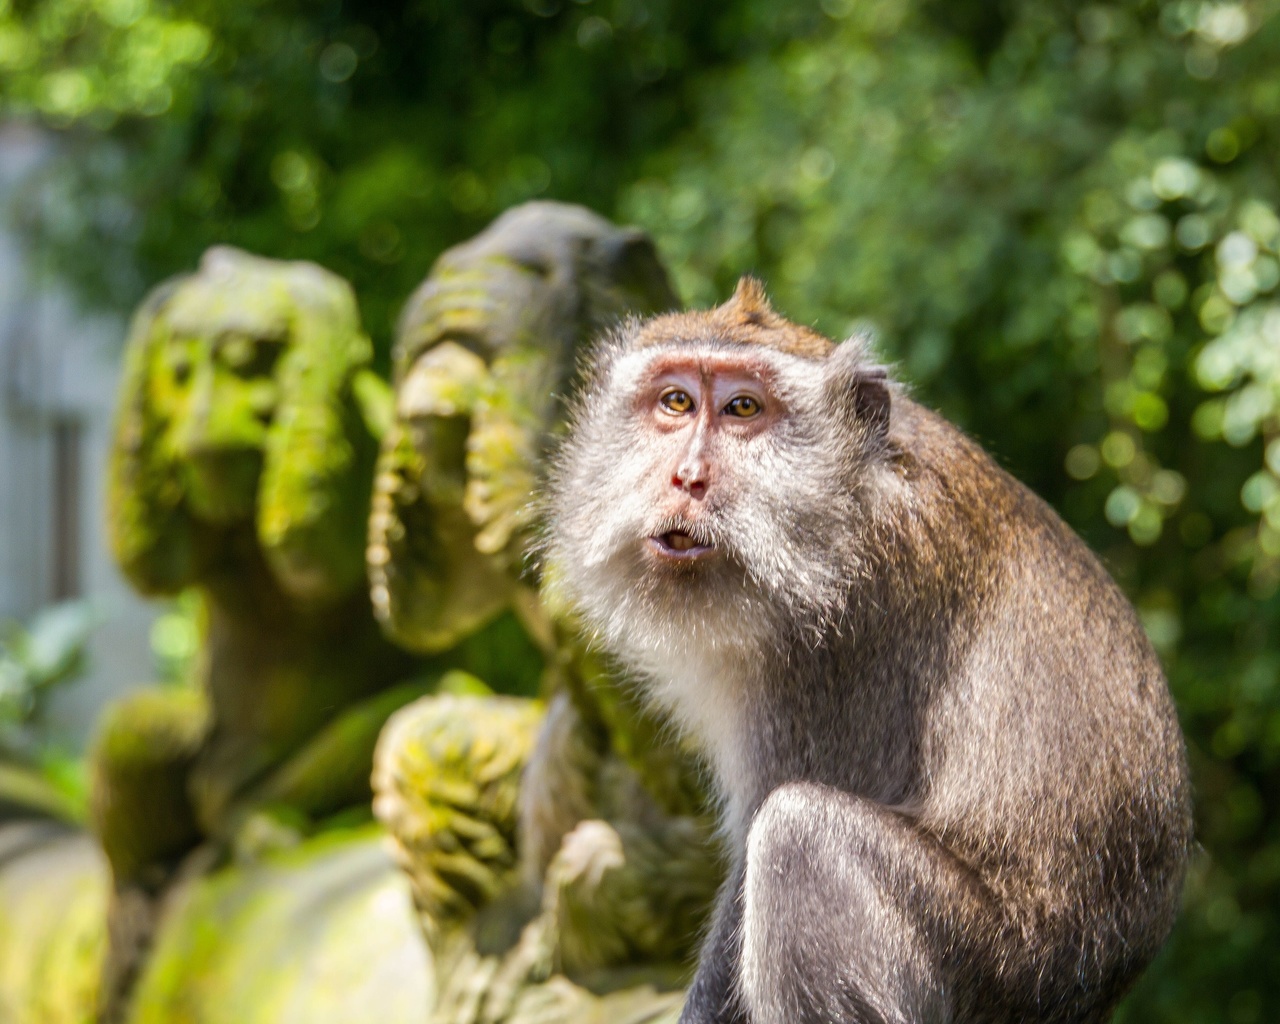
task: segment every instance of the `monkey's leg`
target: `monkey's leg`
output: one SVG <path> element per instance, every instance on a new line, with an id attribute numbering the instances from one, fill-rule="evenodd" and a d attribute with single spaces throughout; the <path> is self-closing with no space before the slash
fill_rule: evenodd
<path id="1" fill-rule="evenodd" d="M 753 1024 L 854 1024 L 918 1024 L 951 1020 L 966 993 L 949 984 L 961 960 L 972 963 L 998 932 L 998 906 L 976 878 L 937 841 L 920 833 L 907 819 L 873 802 L 813 783 L 790 783 L 775 789 L 756 813 L 748 836 L 744 882 L 740 992 Z"/>
<path id="2" fill-rule="evenodd" d="M 698 967 L 679 1020 L 679 1024 L 745 1024 L 748 1020 L 739 989 L 738 973 L 742 952 L 742 895 L 744 880 L 743 868 L 734 868 L 720 891 L 709 932 L 699 956 Z"/>

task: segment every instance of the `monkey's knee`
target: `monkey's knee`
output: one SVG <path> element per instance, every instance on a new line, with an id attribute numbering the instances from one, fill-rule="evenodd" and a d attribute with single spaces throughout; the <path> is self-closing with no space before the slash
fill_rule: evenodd
<path id="1" fill-rule="evenodd" d="M 839 966 L 831 956 L 835 930 L 825 916 L 832 910 L 823 903 L 823 888 L 836 886 L 839 867 L 832 843 L 827 835 L 823 790 L 811 784 L 797 782 L 777 788 L 755 814 L 748 834 L 743 901 L 743 946 L 740 983 L 742 995 L 755 1021 L 766 1024 L 826 1018 L 837 1021 L 822 1005 L 825 994 L 835 987 L 834 969 Z"/>
<path id="2" fill-rule="evenodd" d="M 839 859 L 830 821 L 831 801 L 839 797 L 835 792 L 814 783 L 796 782 L 786 784 L 774 790 L 755 814 L 748 833 L 746 895 L 749 909 L 753 903 L 771 919 L 776 919 L 794 905 L 785 892 L 805 892 L 816 885 L 837 866 L 833 861 Z"/>
<path id="3" fill-rule="evenodd" d="M 874 860 L 883 854 L 876 839 L 877 817 L 857 798 L 811 783 L 790 783 L 775 790 L 756 813 L 748 836 L 744 892 L 743 951 L 740 982 L 742 994 L 756 1024 L 808 1021 L 855 1022 L 897 1022 L 945 1019 L 941 990 L 918 927 L 883 887 Z"/>

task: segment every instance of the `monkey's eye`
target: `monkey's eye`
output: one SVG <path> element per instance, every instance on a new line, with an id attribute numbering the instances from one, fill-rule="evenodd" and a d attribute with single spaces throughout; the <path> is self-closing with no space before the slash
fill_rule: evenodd
<path id="1" fill-rule="evenodd" d="M 684 390 L 673 388 L 663 392 L 659 399 L 660 404 L 668 411 L 675 414 L 683 414 L 693 409 L 694 404 L 692 399 Z"/>
<path id="2" fill-rule="evenodd" d="M 724 412 L 735 417 L 748 418 L 758 415 L 761 411 L 761 403 L 753 397 L 748 395 L 739 395 L 730 400 L 725 407 Z"/>

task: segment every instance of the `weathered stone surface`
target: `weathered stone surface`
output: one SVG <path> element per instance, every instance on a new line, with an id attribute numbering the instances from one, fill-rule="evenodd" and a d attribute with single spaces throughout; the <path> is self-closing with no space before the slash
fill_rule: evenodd
<path id="1" fill-rule="evenodd" d="M 619 228 L 583 207 L 536 201 L 509 210 L 480 235 L 445 252 L 405 306 L 395 345 L 396 416 L 383 442 L 370 522 L 368 555 L 375 611 L 398 641 L 422 652 L 445 649 L 511 604 L 513 588 L 528 551 L 533 495 L 546 445 L 563 412 L 562 402 L 575 369 L 575 353 L 594 333 L 626 315 L 675 307 L 676 300 L 647 235 L 635 229 Z"/>
<path id="2" fill-rule="evenodd" d="M 187 792 L 187 777 L 204 740 L 208 707 L 201 693 L 192 689 L 142 690 L 110 705 L 99 721 L 90 758 L 93 773 L 90 814 L 94 829 L 119 884 L 141 880 L 150 867 L 167 865 L 194 846 L 200 836 Z"/>
<path id="3" fill-rule="evenodd" d="M 105 859 L 91 838 L 56 822 L 32 820 L 0 825 L 0 1022 L 7 1024 L 87 1024 L 94 1018 L 106 941 L 106 910 L 111 881 Z"/>
<path id="4" fill-rule="evenodd" d="M 399 863 L 407 869 L 424 932 L 437 948 L 443 935 L 464 925 L 517 882 L 517 805 L 521 775 L 531 751 L 541 717 L 540 703 L 514 698 L 442 695 L 423 699 L 397 712 L 383 732 L 375 762 L 375 812 L 391 833 L 391 846 Z"/>
<path id="5" fill-rule="evenodd" d="M 126 1021 L 137 1024 L 425 1024 L 434 998 L 430 957 L 417 925 L 406 879 L 392 864 L 376 827 L 333 832 L 245 865 L 231 865 L 180 884 L 168 897 L 150 957 L 134 993 Z"/>
<path id="6" fill-rule="evenodd" d="M 445 703 L 429 697 L 399 712 L 379 744 L 375 762 L 376 813 L 388 827 L 409 877 L 438 969 L 434 1024 L 676 1019 L 699 931 L 722 872 L 693 760 L 580 646 L 573 625 L 542 604 L 528 570 L 534 523 L 532 497 L 563 415 L 580 345 L 618 316 L 673 307 L 676 302 L 648 239 L 577 207 L 533 202 L 508 212 L 478 237 L 445 253 L 406 308 L 396 345 L 396 414 L 383 442 L 370 522 L 369 563 L 375 612 L 400 643 L 425 652 L 449 647 L 504 610 L 513 610 L 542 653 L 548 710 L 535 735 L 531 723 L 541 709 L 489 702 Z"/>
<path id="7" fill-rule="evenodd" d="M 202 579 L 223 546 L 220 529 L 250 522 L 261 539 L 274 580 L 293 598 L 322 602 L 346 596 L 363 578 L 360 549 L 372 439 L 361 418 L 351 385 L 372 357 L 371 344 L 361 330 L 354 296 L 346 282 L 313 264 L 267 260 L 221 246 L 207 252 L 196 275 L 171 280 L 154 291 L 136 314 L 129 339 L 111 482 L 109 525 L 120 565 L 142 591 L 167 593 Z"/>
<path id="8" fill-rule="evenodd" d="M 376 442 L 360 396 L 378 390 L 368 380 L 372 347 L 361 329 L 355 299 L 346 282 L 313 264 L 270 261 L 226 247 L 208 251 L 195 275 L 170 281 L 153 292 L 136 315 L 129 338 L 110 478 L 109 526 L 115 554 L 128 577 L 145 593 L 170 593 L 194 585 L 204 598 L 207 621 L 200 681 L 208 700 L 208 729 L 190 770 L 188 788 L 203 835 L 217 836 L 231 807 L 350 704 L 409 677 L 412 660 L 384 640 L 373 620 L 364 584 L 363 545 Z"/>
<path id="9" fill-rule="evenodd" d="M 266 260 L 226 247 L 206 252 L 197 273 L 163 284 L 142 304 L 130 331 L 109 483 L 108 523 L 115 555 L 127 576 L 142 592 L 166 594 L 192 587 L 201 597 L 204 625 L 195 692 L 168 690 L 133 695 L 106 713 L 93 753 L 93 824 L 110 861 L 114 875 L 101 1018 L 116 1024 L 150 945 L 156 911 L 179 861 L 195 846 L 247 852 L 295 841 L 316 820 L 353 806 L 368 809 L 372 746 L 389 713 L 430 687 L 408 683 L 421 664 L 385 639 L 373 617 L 364 578 L 363 547 L 378 431 L 388 418 L 389 390 L 368 370 L 373 348 L 361 328 L 355 298 L 346 282 L 313 264 Z"/>

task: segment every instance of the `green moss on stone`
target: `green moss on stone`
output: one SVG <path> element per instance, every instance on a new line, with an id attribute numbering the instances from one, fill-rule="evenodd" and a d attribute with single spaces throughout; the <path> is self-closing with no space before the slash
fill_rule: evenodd
<path id="1" fill-rule="evenodd" d="M 650 242 L 642 232 L 617 227 L 582 207 L 540 201 L 511 209 L 478 236 L 445 252 L 404 309 L 395 346 L 396 420 L 383 440 L 370 524 L 369 558 L 375 612 L 400 643 L 429 653 L 445 649 L 490 619 L 516 595 L 512 582 L 523 571 L 533 514 L 531 501 L 549 438 L 556 432 L 578 351 L 595 332 L 625 314 L 653 312 L 675 306 L 675 298 Z"/>
<path id="2" fill-rule="evenodd" d="M 352 387 L 372 358 L 372 346 L 361 328 L 354 296 L 346 282 L 313 264 L 270 261 L 225 247 L 208 251 L 197 274 L 164 284 L 145 301 L 135 318 L 128 342 L 110 478 L 109 528 L 117 557 L 130 578 L 143 591 L 169 593 L 198 579 L 216 557 L 221 528 L 251 520 L 283 590 L 308 601 L 333 601 L 363 580 L 363 529 L 376 444 Z"/>
<path id="3" fill-rule="evenodd" d="M 29 823 L 0 826 L 0 933 L 0 1021 L 16 1024 L 89 1024 L 94 1019 L 106 941 L 106 910 L 110 885 L 108 868 L 95 843 L 85 834 L 49 826 Z"/>
<path id="4" fill-rule="evenodd" d="M 434 679 L 396 687 L 352 706 L 322 730 L 249 796 L 249 803 L 280 804 L 315 819 L 355 805 L 367 806 L 372 797 L 369 779 L 372 768 L 374 750 L 380 733 L 387 720 L 396 710 L 436 689 Z"/>
<path id="5" fill-rule="evenodd" d="M 533 745 L 543 710 L 538 702 L 509 698 L 443 695 L 424 698 L 396 713 L 385 728 L 375 759 L 375 806 L 380 820 L 388 825 L 399 861 L 407 867 L 423 922 L 432 941 L 468 918 L 512 884 L 516 875 L 517 805 L 521 775 Z"/>
<path id="6" fill-rule="evenodd" d="M 149 963 L 138 985 L 126 1022 L 135 1024 L 425 1024 L 433 998 L 430 958 L 417 928 L 405 880 L 389 861 L 376 828 L 329 834 L 249 866 L 227 868 L 184 885 L 162 920 Z"/>
<path id="7" fill-rule="evenodd" d="M 199 835 L 186 785 L 187 777 L 204 740 L 208 721 L 206 701 L 197 690 L 175 689 L 140 690 L 110 705 L 100 719 L 90 756 L 92 778 L 90 816 L 93 829 L 103 847 L 118 883 L 137 879 L 150 867 L 165 864 L 192 847 Z"/>
<path id="8" fill-rule="evenodd" d="M 168 282 L 143 302 L 130 333 L 110 474 L 109 525 L 116 554 L 127 575 L 142 591 L 166 593 L 189 585 L 198 591 L 208 616 L 198 680 L 209 701 L 209 724 L 184 780 L 176 766 L 171 778 L 155 777 L 155 805 L 178 808 L 180 791 L 189 794 L 202 835 L 222 838 L 250 792 L 262 785 L 347 707 L 414 675 L 415 662 L 385 640 L 374 621 L 365 588 L 364 546 L 378 432 L 390 422 L 390 392 L 369 370 L 373 347 L 361 328 L 355 296 L 346 282 L 312 263 L 271 261 L 223 246 L 206 252 L 197 273 Z M 110 724 L 99 747 L 104 799 L 100 830 L 118 870 L 132 873 L 146 857 L 177 849 L 177 834 L 129 840 L 121 823 L 134 817 L 129 798 L 110 794 L 131 769 L 128 743 L 153 734 L 147 722 Z M 335 754 L 338 739 L 317 748 L 275 792 L 310 786 L 303 798 L 331 809 L 335 799 L 366 801 L 371 724 L 349 756 Z"/>

